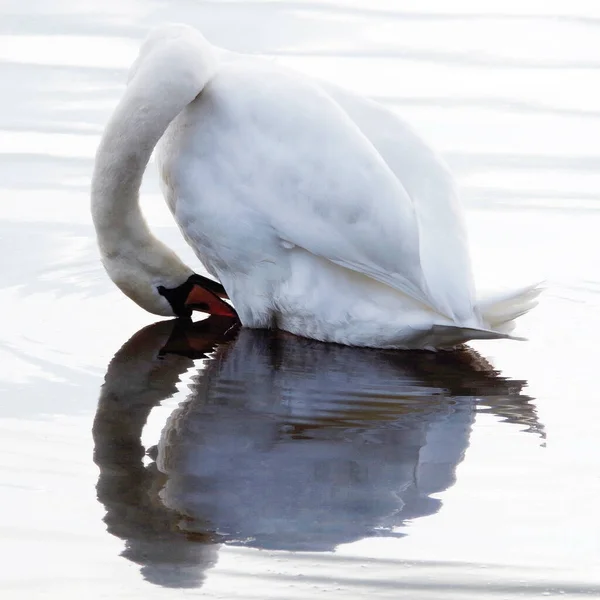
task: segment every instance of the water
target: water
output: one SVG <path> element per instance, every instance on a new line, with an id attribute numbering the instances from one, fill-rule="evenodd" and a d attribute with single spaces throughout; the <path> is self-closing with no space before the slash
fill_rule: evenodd
<path id="1" fill-rule="evenodd" d="M 600 92 L 594 81 L 600 62 L 600 9 L 594 1 L 446 2 L 270 2 L 112 1 L 101 3 L 66 0 L 20 2 L 5 0 L 0 9 L 0 187 L 0 237 L 3 254 L 0 302 L 4 316 L 0 330 L 0 589 L 6 598 L 175 598 L 187 595 L 214 598 L 307 598 L 326 591 L 329 597 L 443 599 L 599 596 L 600 409 L 597 400 L 596 340 L 600 334 L 600 277 L 597 270 L 600 184 Z M 484 287 L 545 278 L 549 285 L 542 304 L 518 326 L 528 343 L 491 342 L 474 345 L 477 352 L 438 356 L 354 350 L 259 333 L 221 331 L 218 321 L 175 332 L 172 322 L 157 323 L 115 290 L 99 267 L 88 211 L 88 187 L 94 151 L 102 126 L 122 90 L 125 73 L 147 28 L 170 19 L 198 25 L 213 42 L 237 50 L 257 53 L 380 99 L 401 113 L 446 155 L 463 189 L 478 282 Z M 191 264 L 196 263 L 170 221 L 151 170 L 144 185 L 144 207 L 156 232 Z"/>

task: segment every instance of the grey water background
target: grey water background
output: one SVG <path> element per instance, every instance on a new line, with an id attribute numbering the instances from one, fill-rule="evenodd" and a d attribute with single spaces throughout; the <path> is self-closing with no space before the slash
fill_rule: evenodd
<path id="1" fill-rule="evenodd" d="M 600 63 L 600 5 L 592 1 L 330 1 L 14 1 L 0 4 L 0 242 L 3 258 L 0 271 L 0 593 L 7 598 L 170 598 L 188 596 L 236 598 L 307 598 L 323 592 L 334 598 L 497 598 L 600 596 L 600 472 L 597 340 L 600 335 L 600 217 L 600 87 L 595 84 Z M 158 323 L 116 291 L 99 266 L 89 215 L 88 191 L 94 153 L 103 124 L 122 91 L 127 69 L 149 27 L 169 20 L 197 25 L 212 42 L 235 50 L 255 53 L 376 98 L 401 114 L 441 151 L 456 174 L 465 202 L 477 282 L 485 289 L 545 278 L 548 289 L 540 306 L 518 324 L 526 343 L 497 342 L 473 345 L 477 352 L 442 358 L 353 350 L 245 331 L 213 351 L 211 343 L 223 338 L 200 330 L 189 339 L 206 344 L 206 357 L 157 356 L 172 333 L 172 322 Z M 197 263 L 180 238 L 158 192 L 155 174 L 150 168 L 143 190 L 143 206 L 155 231 L 193 265 Z"/>

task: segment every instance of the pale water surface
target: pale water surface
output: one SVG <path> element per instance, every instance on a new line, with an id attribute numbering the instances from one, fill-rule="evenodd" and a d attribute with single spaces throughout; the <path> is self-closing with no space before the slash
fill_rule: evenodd
<path id="1" fill-rule="evenodd" d="M 438 599 L 600 596 L 600 411 L 597 356 L 600 333 L 600 97 L 600 4 L 594 0 L 315 1 L 5 0 L 0 5 L 0 238 L 3 257 L 0 284 L 0 595 L 4 598 L 306 598 L 313 597 Z M 478 280 L 483 288 L 546 278 L 549 288 L 540 307 L 521 321 L 519 331 L 531 341 L 478 344 L 477 351 L 438 355 L 353 350 L 258 332 L 228 332 L 215 320 L 182 331 L 139 310 L 110 284 L 98 263 L 88 211 L 88 191 L 93 155 L 103 124 L 123 89 L 126 70 L 149 26 L 166 21 L 184 21 L 202 28 L 209 39 L 228 48 L 260 54 L 376 98 L 397 110 L 445 154 L 463 189 Z M 144 205 L 155 230 L 193 265 L 196 261 L 179 236 L 158 193 L 153 170 L 145 182 Z"/>

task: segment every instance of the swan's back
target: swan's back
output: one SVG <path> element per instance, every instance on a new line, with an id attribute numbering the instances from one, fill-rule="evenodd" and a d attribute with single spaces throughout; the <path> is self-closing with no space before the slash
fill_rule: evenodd
<path id="1" fill-rule="evenodd" d="M 506 329 L 497 331 L 481 317 L 476 301 L 462 213 L 451 176 L 443 163 L 413 131 L 391 113 L 373 103 L 264 61 L 227 56 L 198 97 L 171 123 L 157 156 L 167 199 L 184 234 L 209 272 L 221 280 L 246 327 L 278 327 L 317 339 L 353 345 L 410 348 L 453 346 L 471 339 L 507 338 Z M 516 314 L 511 308 L 503 316 Z"/>

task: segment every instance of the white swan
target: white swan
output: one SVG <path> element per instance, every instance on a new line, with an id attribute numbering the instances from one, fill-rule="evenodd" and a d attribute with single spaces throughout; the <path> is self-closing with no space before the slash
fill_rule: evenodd
<path id="1" fill-rule="evenodd" d="M 213 314 L 236 314 L 222 298 L 230 297 L 244 326 L 256 328 L 277 327 L 302 336 L 350 345 L 398 348 L 436 348 L 453 346 L 471 339 L 507 338 L 514 319 L 533 307 L 539 290 L 535 285 L 484 303 L 476 301 L 462 214 L 451 177 L 442 162 L 405 123 L 375 103 L 262 60 L 214 48 L 198 31 L 184 25 L 168 25 L 151 32 L 130 72 L 129 84 L 105 131 L 97 153 L 92 186 L 92 212 L 104 266 L 118 287 L 147 311 L 166 316 L 186 316 L 194 307 Z M 165 198 L 184 236 L 206 268 L 223 286 L 195 274 L 150 233 L 139 208 L 138 193 L 144 170 L 158 141 L 157 157 Z"/>

